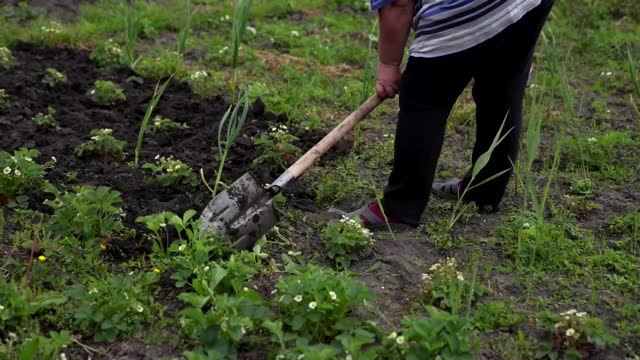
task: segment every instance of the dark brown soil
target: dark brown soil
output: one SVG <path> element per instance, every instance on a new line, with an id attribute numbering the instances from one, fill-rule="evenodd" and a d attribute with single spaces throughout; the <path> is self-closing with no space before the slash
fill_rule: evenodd
<path id="1" fill-rule="evenodd" d="M 74 19 L 78 15 L 80 6 L 85 3 L 91 2 L 91 0 L 31 0 L 27 1 L 19 0 L 8 0 L 2 2 L 17 9 L 19 2 L 24 2 L 28 4 L 28 8 L 32 15 L 36 16 L 41 14 L 61 20 L 66 22 Z"/>
<path id="2" fill-rule="evenodd" d="M 38 162 L 43 163 L 55 156 L 58 162 L 45 178 L 62 190 L 71 185 L 87 184 L 108 186 L 122 193 L 126 214 L 126 224 L 136 229 L 135 218 L 167 210 L 180 214 L 189 209 L 202 210 L 212 196 L 202 184 L 189 193 L 175 187 L 161 187 L 145 183 L 145 172 L 128 164 L 132 160 L 141 122 L 153 92 L 154 82 L 139 83 L 126 80 L 133 74 L 123 70 L 114 71 L 97 68 L 90 60 L 86 51 L 71 49 L 42 49 L 20 43 L 13 52 L 19 64 L 13 70 L 0 72 L 0 87 L 6 90 L 10 103 L 9 109 L 0 115 L 0 150 L 11 151 L 22 147 L 38 149 L 41 154 Z M 185 162 L 196 172 L 202 168 L 208 181 L 213 181 L 217 163 L 214 156 L 217 152 L 216 143 L 218 125 L 228 105 L 222 97 L 204 98 L 193 95 L 188 85 L 173 81 L 167 89 L 155 113 L 188 124 L 189 128 L 167 134 L 151 134 L 146 136 L 142 147 L 140 163 L 152 162 L 157 155 L 174 157 Z M 228 184 L 250 169 L 261 181 L 270 182 L 275 175 L 250 165 L 258 155 L 250 138 L 276 122 L 286 121 L 285 117 L 265 112 L 263 103 L 258 100 L 253 106 L 242 137 L 237 140 L 227 161 L 223 178 Z M 78 159 L 74 153 L 75 146 L 89 139 L 91 129 L 112 128 L 114 137 L 127 141 L 125 162 L 105 161 L 101 159 Z M 112 107 L 102 108 L 93 104 L 86 95 L 97 79 L 112 80 L 124 89 L 127 100 Z M 62 129 L 54 130 L 38 128 L 31 119 L 39 112 L 46 113 L 48 105 L 56 110 L 55 117 Z M 313 209 L 312 193 L 294 185 L 288 195 L 288 203 L 307 209 Z M 68 82 L 52 89 L 40 82 L 46 68 L 55 68 L 68 76 Z M 298 145 L 304 149 L 311 147 L 322 135 L 305 133 Z M 45 193 L 32 195 L 30 207 L 43 212 L 48 210 L 42 203 Z M 68 179 L 72 171 L 78 174 L 73 182 Z"/>

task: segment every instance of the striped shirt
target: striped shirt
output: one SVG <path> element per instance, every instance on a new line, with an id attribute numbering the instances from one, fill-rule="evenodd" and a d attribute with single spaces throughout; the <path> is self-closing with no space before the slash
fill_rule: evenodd
<path id="1" fill-rule="evenodd" d="M 493 37 L 510 25 L 517 21 L 528 12 L 540 4 L 541 0 L 415 0 L 415 14 L 413 25 L 415 36 L 410 49 L 410 56 L 431 58 L 463 51 L 481 43 Z M 371 10 L 377 10 L 394 0 L 370 0 Z"/>

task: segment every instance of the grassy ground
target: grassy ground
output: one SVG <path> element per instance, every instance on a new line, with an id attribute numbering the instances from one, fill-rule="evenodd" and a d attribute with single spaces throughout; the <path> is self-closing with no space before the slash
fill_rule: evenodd
<path id="1" fill-rule="evenodd" d="M 322 163 L 302 178 L 302 185 L 312 191 L 313 199 L 304 207 L 283 203 L 283 221 L 254 251 L 231 254 L 221 244 L 173 237 L 168 253 L 156 245 L 150 253 L 115 260 L 93 250 L 67 251 L 71 247 L 85 248 L 83 236 L 51 236 L 55 215 L 6 208 L 0 213 L 4 280 L 0 286 L 1 358 L 69 358 L 84 358 L 88 355 L 139 358 L 302 358 L 322 359 L 423 358 L 565 358 L 638 359 L 640 355 L 640 147 L 640 12 L 632 0 L 558 1 L 538 45 L 527 97 L 525 132 L 517 172 L 499 213 L 481 215 L 471 208 L 433 198 L 418 230 L 399 233 L 376 232 L 373 243 L 353 225 L 328 225 L 331 206 L 352 210 L 378 197 L 391 167 L 397 101 L 387 101 L 368 118 L 353 135 L 353 147 L 347 154 Z M 367 11 L 364 1 L 255 0 L 239 55 L 239 78 L 253 100 L 260 96 L 270 112 L 286 114 L 286 124 L 299 132 L 328 130 L 370 95 L 376 48 L 375 15 Z M 191 33 L 181 60 L 173 53 L 188 12 L 185 1 L 135 2 L 139 28 L 134 69 L 143 78 L 160 79 L 174 73 L 204 96 L 220 95 L 230 102 L 233 8 L 231 2 L 192 1 Z M 35 7 L 4 6 L 0 24 L 0 47 L 26 42 L 48 47 L 67 46 L 93 50 L 109 38 L 124 48 L 125 2 L 103 0 L 76 4 L 68 11 L 47 12 Z M 474 132 L 474 105 L 469 91 L 465 91 L 449 120 L 446 142 L 436 177 L 462 176 L 469 166 Z M 64 266 L 19 249 L 49 238 L 43 257 L 63 259 Z M 192 226 L 187 219 L 165 219 L 179 231 Z M 193 73 L 204 69 L 209 74 L 204 82 L 193 81 Z M 58 265 L 65 269 L 57 280 L 46 276 Z M 337 262 L 326 255 L 347 249 Z"/>

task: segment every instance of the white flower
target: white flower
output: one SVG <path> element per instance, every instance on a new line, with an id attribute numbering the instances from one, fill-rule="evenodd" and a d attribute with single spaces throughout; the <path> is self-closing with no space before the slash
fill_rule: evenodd
<path id="1" fill-rule="evenodd" d="M 222 54 L 228 50 L 228 46 L 227 46 L 223 47 L 223 48 L 219 50 L 219 54 Z"/>
<path id="2" fill-rule="evenodd" d="M 396 343 L 400 345 L 404 343 L 404 337 L 402 336 L 398 336 L 396 339 Z"/>
<path id="3" fill-rule="evenodd" d="M 317 303 L 314 301 L 310 302 L 310 304 L 309 302 L 308 307 L 313 310 L 314 309 L 317 307 Z"/>
<path id="4" fill-rule="evenodd" d="M 178 248 L 179 251 L 184 251 L 186 247 L 186 245 L 180 245 Z"/>
<path id="5" fill-rule="evenodd" d="M 330 290 L 329 295 L 332 300 L 337 300 L 337 296 L 335 292 L 331 291 Z"/>
<path id="6" fill-rule="evenodd" d="M 425 281 L 431 280 L 431 276 L 429 274 L 423 273 L 421 275 L 422 280 Z"/>
<path id="7" fill-rule="evenodd" d="M 60 354 L 60 360 L 67 360 L 66 354 L 63 352 L 61 353 Z"/>
<path id="8" fill-rule="evenodd" d="M 162 228 L 166 227 L 167 224 L 164 222 L 160 224 L 160 227 L 164 227 Z"/>
<path id="9" fill-rule="evenodd" d="M 244 327 L 241 327 L 241 332 L 243 335 L 246 334 L 246 331 Z"/>
<path id="10" fill-rule="evenodd" d="M 100 141 L 101 137 L 100 139 L 100 136 L 93 136 L 92 135 L 91 140 L 96 141 Z"/>
<path id="11" fill-rule="evenodd" d="M 438 269 L 441 266 L 440 263 L 435 263 L 437 264 L 433 264 L 429 269 L 430 271 L 434 271 Z"/>
<path id="12" fill-rule="evenodd" d="M 51 159 L 55 164 L 57 161 L 56 157 L 52 156 Z"/>
<path id="13" fill-rule="evenodd" d="M 3 311 L 5 307 L 1 305 L 0 306 L 0 312 L 2 309 Z"/>
<path id="14" fill-rule="evenodd" d="M 5 167 L 3 171 L 3 172 L 5 175 L 9 175 L 11 172 L 11 168 L 9 167 Z"/>
<path id="15" fill-rule="evenodd" d="M 352 358 L 351 354 L 347 354 L 347 357 L 346 355 L 345 360 L 352 360 Z"/>
<path id="16" fill-rule="evenodd" d="M 580 312 L 576 313 L 576 316 L 578 317 L 582 317 L 587 315 L 587 313 L 585 312 Z"/>
<path id="17" fill-rule="evenodd" d="M 300 35 L 298 31 L 293 30 L 292 32 L 291 30 L 291 35 L 295 37 L 299 37 Z"/>
<path id="18" fill-rule="evenodd" d="M 575 330 L 572 328 L 568 328 L 566 332 L 566 336 L 570 337 L 574 335 L 575 334 Z"/>
<path id="19" fill-rule="evenodd" d="M 206 266 L 202 269 L 205 271 L 209 271 L 210 269 L 210 267 L 208 266 Z"/>
<path id="20" fill-rule="evenodd" d="M 460 281 L 464 281 L 464 278 L 462 273 L 458 272 L 457 275 L 457 279 Z"/>
<path id="21" fill-rule="evenodd" d="M 530 224 L 527 222 L 526 221 L 523 225 L 523 228 L 530 228 Z"/>
<path id="22" fill-rule="evenodd" d="M 393 339 L 397 338 L 397 334 L 394 330 L 393 332 L 391 332 L 388 336 L 389 339 Z"/>
<path id="23" fill-rule="evenodd" d="M 157 154 L 154 159 L 155 160 L 157 160 L 161 157 L 159 156 L 161 155 Z"/>
<path id="24" fill-rule="evenodd" d="M 143 306 L 139 304 L 140 305 L 138 305 L 136 310 L 141 313 L 141 312 L 145 311 L 144 310 Z"/>
<path id="25" fill-rule="evenodd" d="M 28 157 L 25 157 L 24 159 L 29 162 L 32 162 L 33 161 L 32 158 Z"/>
<path id="26" fill-rule="evenodd" d="M 21 174 L 21 172 L 17 169 L 15 169 L 14 172 L 16 176 L 20 176 Z"/>
<path id="27" fill-rule="evenodd" d="M 588 139 L 588 142 L 595 142 L 598 140 L 596 138 L 592 137 Z"/>
<path id="28" fill-rule="evenodd" d="M 295 301 L 299 303 L 299 301 L 300 303 L 303 299 L 302 295 L 296 295 L 294 298 Z"/>
<path id="29" fill-rule="evenodd" d="M 97 288 L 93 288 L 87 293 L 92 294 L 98 293 L 98 292 Z"/>
<path id="30" fill-rule="evenodd" d="M 246 28 L 247 32 L 248 31 L 254 35 L 258 34 L 257 33 L 257 31 L 254 27 L 248 26 Z"/>
<path id="31" fill-rule="evenodd" d="M 91 95 L 95 94 L 96 90 L 94 89 L 93 88 L 90 92 Z"/>

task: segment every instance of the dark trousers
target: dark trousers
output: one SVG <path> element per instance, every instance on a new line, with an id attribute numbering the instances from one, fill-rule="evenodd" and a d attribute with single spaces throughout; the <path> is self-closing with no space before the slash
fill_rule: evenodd
<path id="1" fill-rule="evenodd" d="M 497 206 L 504 195 L 518 152 L 522 121 L 522 104 L 536 42 L 553 4 L 553 0 L 542 0 L 541 4 L 516 22 L 492 38 L 468 50 L 435 58 L 424 58 L 410 57 L 401 80 L 399 96 L 400 108 L 396 133 L 393 169 L 384 192 L 383 207 L 388 214 L 408 224 L 417 225 L 429 199 L 432 183 L 443 143 L 447 119 L 456 100 L 470 81 L 474 80 L 472 93 L 476 106 L 476 137 L 472 157 L 472 164 L 488 150 L 501 125 L 505 121 L 503 133 L 511 129 L 509 134 L 494 151 L 490 161 L 478 175 L 472 185 L 503 171 L 509 169 L 507 173 L 467 192 L 466 199 L 474 201 L 480 206 L 488 205 Z M 463 179 L 463 188 L 470 180 L 471 169 Z"/>

